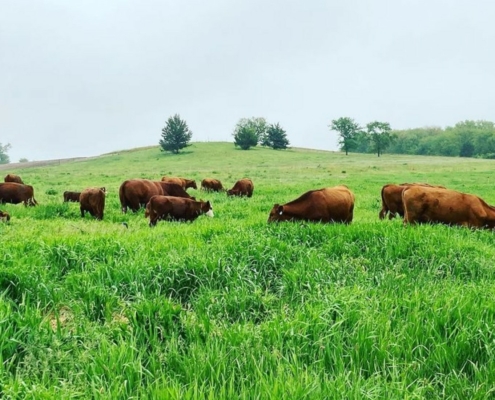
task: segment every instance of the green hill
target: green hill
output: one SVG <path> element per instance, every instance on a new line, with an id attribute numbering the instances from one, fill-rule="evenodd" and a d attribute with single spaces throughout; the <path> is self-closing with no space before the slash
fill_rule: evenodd
<path id="1" fill-rule="evenodd" d="M 279 151 L 257 148 L 248 151 L 236 150 L 231 143 L 195 143 L 181 155 L 162 154 L 157 147 L 116 152 L 91 159 L 4 171 L 17 174 L 34 187 L 39 207 L 4 204 L 0 208 L 12 214 L 11 223 L 0 223 L 0 391 L 5 398 L 227 398 L 487 398 L 495 377 L 495 305 L 494 233 L 442 226 L 403 227 L 401 220 L 378 221 L 381 185 L 392 182 L 428 182 L 480 195 L 491 204 L 495 203 L 493 160 L 387 155 L 380 157 L 303 149 Z M 191 194 L 212 201 L 215 218 L 200 217 L 194 223 L 162 222 L 150 229 L 142 212 L 121 214 L 117 188 L 127 178 L 159 179 L 164 175 L 182 176 L 193 179 L 218 178 L 229 188 L 238 179 L 249 176 L 256 186 L 252 199 L 229 198 L 224 194 L 190 190 Z M 288 202 L 308 190 L 345 183 L 356 195 L 355 219 L 350 226 L 290 223 L 267 225 L 266 220 L 273 204 Z M 108 187 L 104 221 L 81 219 L 77 203 L 62 203 L 63 190 L 80 190 L 91 185 Z"/>

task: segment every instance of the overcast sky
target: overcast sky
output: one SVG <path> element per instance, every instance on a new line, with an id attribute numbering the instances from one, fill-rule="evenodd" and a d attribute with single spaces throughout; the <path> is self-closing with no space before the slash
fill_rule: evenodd
<path id="1" fill-rule="evenodd" d="M 337 150 L 337 136 L 327 128 L 332 119 L 348 116 L 363 125 L 374 120 L 389 122 L 394 130 L 433 125 L 444 127 L 466 119 L 495 121 L 495 2 L 476 0 L 230 0 L 85 1 L 0 0 L 0 143 L 13 145 L 9 153 L 12 163 L 23 157 L 33 160 L 97 155 L 111 151 L 158 144 L 166 118 L 178 112 L 193 132 L 193 141 L 232 141 L 232 132 L 236 122 L 243 117 L 264 117 L 270 122 L 279 122 L 286 130 L 292 146 Z"/>

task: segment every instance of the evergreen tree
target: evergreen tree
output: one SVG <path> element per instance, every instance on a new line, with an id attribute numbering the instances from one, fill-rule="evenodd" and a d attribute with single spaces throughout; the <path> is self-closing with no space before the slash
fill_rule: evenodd
<path id="1" fill-rule="evenodd" d="M 286 132 L 278 123 L 269 125 L 265 138 L 266 138 L 266 146 L 271 147 L 274 149 L 286 149 L 289 144 L 289 140 L 287 139 Z"/>
<path id="2" fill-rule="evenodd" d="M 190 141 L 192 137 L 192 133 L 189 129 L 184 119 L 183 121 L 177 113 L 173 117 L 169 117 L 164 128 L 162 130 L 162 138 L 159 142 L 162 151 L 169 151 L 173 153 L 178 154 L 180 150 L 190 145 Z"/>

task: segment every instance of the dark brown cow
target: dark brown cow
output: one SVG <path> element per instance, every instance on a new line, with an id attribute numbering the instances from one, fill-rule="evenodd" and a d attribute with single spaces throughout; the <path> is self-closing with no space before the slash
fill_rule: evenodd
<path id="1" fill-rule="evenodd" d="M 20 176 L 13 174 L 9 174 L 4 177 L 4 182 L 10 182 L 24 184 Z"/>
<path id="2" fill-rule="evenodd" d="M 81 192 L 79 199 L 80 205 L 81 217 L 85 217 L 85 211 L 89 212 L 91 216 L 92 216 L 99 220 L 102 220 L 104 215 L 105 199 L 105 192 L 99 188 L 87 188 Z"/>
<path id="3" fill-rule="evenodd" d="M 158 181 L 153 181 L 145 179 L 124 180 L 119 189 L 119 196 L 122 208 L 122 212 L 126 213 L 129 207 L 134 212 L 138 211 L 140 207 L 145 207 L 152 196 L 157 195 L 166 195 L 194 199 L 181 186 L 177 184 Z"/>
<path id="4" fill-rule="evenodd" d="M 64 202 L 79 202 L 79 200 L 81 192 L 64 191 L 63 196 Z"/>
<path id="5" fill-rule="evenodd" d="M 495 207 L 489 205 L 482 199 L 476 195 L 468 194 L 447 189 L 417 186 L 411 186 L 403 190 L 402 194 L 403 204 L 405 211 L 404 224 L 429 223 L 440 223 L 450 225 L 457 225 L 475 228 L 495 229 Z"/>
<path id="6" fill-rule="evenodd" d="M 64 202 L 79 202 L 79 200 L 81 192 L 64 191 L 63 196 Z M 98 189 L 102 190 L 106 195 L 106 188 L 104 187 L 102 187 Z"/>
<path id="7" fill-rule="evenodd" d="M 209 201 L 196 201 L 189 199 L 171 196 L 156 195 L 151 197 L 150 201 L 146 205 L 145 217 L 149 217 L 150 221 L 149 226 L 155 226 L 158 220 L 163 219 L 183 220 L 188 221 L 193 221 L 200 216 L 198 215 L 205 214 L 213 218 L 213 210 Z"/>
<path id="8" fill-rule="evenodd" d="M 177 184 L 181 186 L 185 189 L 190 188 L 197 189 L 197 185 L 195 180 L 186 179 L 186 178 L 175 177 L 171 177 L 164 176 L 161 180 L 162 182 L 173 183 Z"/>
<path id="9" fill-rule="evenodd" d="M 291 221 L 298 220 L 327 223 L 339 222 L 348 224 L 352 222 L 355 198 L 354 195 L 345 185 L 309 191 L 292 201 L 283 205 L 275 204 L 272 209 L 267 222 Z"/>
<path id="10" fill-rule="evenodd" d="M 8 203 L 17 204 L 23 202 L 25 206 L 34 206 L 38 204 L 34 197 L 34 190 L 32 186 L 11 182 L 6 183 L 0 183 L 0 203 Z"/>
<path id="11" fill-rule="evenodd" d="M 244 196 L 251 197 L 253 193 L 254 189 L 254 187 L 253 183 L 250 179 L 246 178 L 244 178 L 236 182 L 232 189 L 228 190 L 227 191 L 227 195 L 230 196 Z"/>
<path id="12" fill-rule="evenodd" d="M 10 221 L 10 217 L 9 213 L 5 212 L 1 210 L 0 211 L 0 220 L 2 220 L 6 222 Z"/>
<path id="13" fill-rule="evenodd" d="M 382 203 L 382 208 L 379 213 L 379 217 L 381 220 L 385 218 L 386 214 L 389 213 L 389 220 L 395 218 L 397 214 L 402 217 L 404 216 L 404 210 L 402 202 L 402 194 L 403 190 L 407 187 L 414 186 L 418 186 L 440 188 L 445 188 L 442 186 L 436 186 L 424 183 L 403 183 L 398 185 L 394 184 L 388 184 L 382 187 L 381 193 Z"/>
<path id="14" fill-rule="evenodd" d="M 220 180 L 211 178 L 206 178 L 202 180 L 201 185 L 201 189 L 203 190 L 210 191 L 214 191 L 218 192 L 223 191 L 225 190 Z"/>

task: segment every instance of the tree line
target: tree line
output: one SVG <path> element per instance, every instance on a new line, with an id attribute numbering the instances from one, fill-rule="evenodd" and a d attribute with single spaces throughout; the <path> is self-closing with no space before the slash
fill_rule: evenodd
<path id="1" fill-rule="evenodd" d="M 495 159 L 495 123 L 488 121 L 476 121 L 468 120 L 460 122 L 451 127 L 442 128 L 438 127 L 427 127 L 403 130 L 392 130 L 389 124 L 377 121 L 367 124 L 365 128 L 359 126 L 352 118 L 344 117 L 332 121 L 329 127 L 338 133 L 340 151 L 364 153 L 375 153 L 379 155 L 385 151 L 396 154 L 424 155 L 474 157 Z"/>

